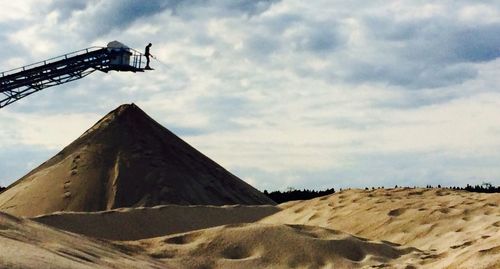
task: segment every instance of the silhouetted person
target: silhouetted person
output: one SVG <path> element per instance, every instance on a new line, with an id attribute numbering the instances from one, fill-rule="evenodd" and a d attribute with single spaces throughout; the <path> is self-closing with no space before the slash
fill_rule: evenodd
<path id="1" fill-rule="evenodd" d="M 145 50 L 145 54 L 144 54 L 146 58 L 146 65 L 145 69 L 151 69 L 150 65 L 149 67 L 150 61 L 150 56 L 152 56 L 150 52 L 150 49 L 152 45 L 150 42 L 146 47 Z"/>

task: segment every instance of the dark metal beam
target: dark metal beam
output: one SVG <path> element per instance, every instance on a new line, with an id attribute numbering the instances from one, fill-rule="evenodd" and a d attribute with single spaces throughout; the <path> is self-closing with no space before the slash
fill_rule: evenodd
<path id="1" fill-rule="evenodd" d="M 128 50 L 114 50 L 106 48 L 90 48 L 64 55 L 48 60 L 9 71 L 0 73 L 0 93 L 4 95 L 3 100 L 0 96 L 0 109 L 14 102 L 41 90 L 52 86 L 59 85 L 82 78 L 92 73 L 97 70 L 104 72 L 113 71 L 120 71 L 143 72 L 142 62 L 139 60 L 143 57 L 140 53 Z M 130 56 L 130 65 L 111 64 L 114 58 Z"/>

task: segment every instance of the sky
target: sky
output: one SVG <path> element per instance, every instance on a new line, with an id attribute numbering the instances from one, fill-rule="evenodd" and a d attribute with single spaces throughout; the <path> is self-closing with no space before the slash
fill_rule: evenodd
<path id="1" fill-rule="evenodd" d="M 404 0 L 400 1 L 274 0 L 153 0 L 147 1 L 115 0 L 68 1 L 64 0 L 22 0 L 18 1 L 0 1 L 0 70 L 4 71 L 91 46 L 103 46 L 115 40 L 142 51 L 147 43 L 152 42 L 151 53 L 159 59 L 151 63 L 155 71 L 142 73 L 95 73 L 81 80 L 46 89 L 0 110 L 0 186 L 10 184 L 57 153 L 107 113 L 123 103 L 134 103 L 167 128 L 236 175 L 261 190 L 283 190 L 289 187 L 318 189 L 375 186 L 423 186 L 428 185 L 461 186 L 486 182 L 500 185 L 500 1 L 434 1 Z"/>

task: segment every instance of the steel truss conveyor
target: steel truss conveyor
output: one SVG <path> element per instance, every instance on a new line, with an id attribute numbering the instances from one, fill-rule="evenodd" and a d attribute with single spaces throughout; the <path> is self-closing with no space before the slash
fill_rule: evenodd
<path id="1" fill-rule="evenodd" d="M 144 55 L 115 41 L 109 43 L 107 47 L 92 47 L 70 53 L 33 64 L 0 73 L 0 109 L 14 102 L 43 89 L 80 79 L 98 70 L 106 73 L 110 71 L 142 72 L 146 70 L 143 61 L 145 57 Z"/>

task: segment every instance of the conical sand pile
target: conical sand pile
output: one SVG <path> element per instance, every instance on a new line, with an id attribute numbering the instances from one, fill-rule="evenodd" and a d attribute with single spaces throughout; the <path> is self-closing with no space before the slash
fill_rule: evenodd
<path id="1" fill-rule="evenodd" d="M 108 114 L 80 137 L 55 156 L 13 184 L 0 195 L 0 210 L 20 216 L 32 216 L 59 211 L 97 211 L 123 207 L 151 206 L 163 204 L 202 205 L 218 205 L 239 204 L 254 205 L 275 203 L 264 195 L 217 164 L 153 120 L 134 104 L 120 106 Z"/>

